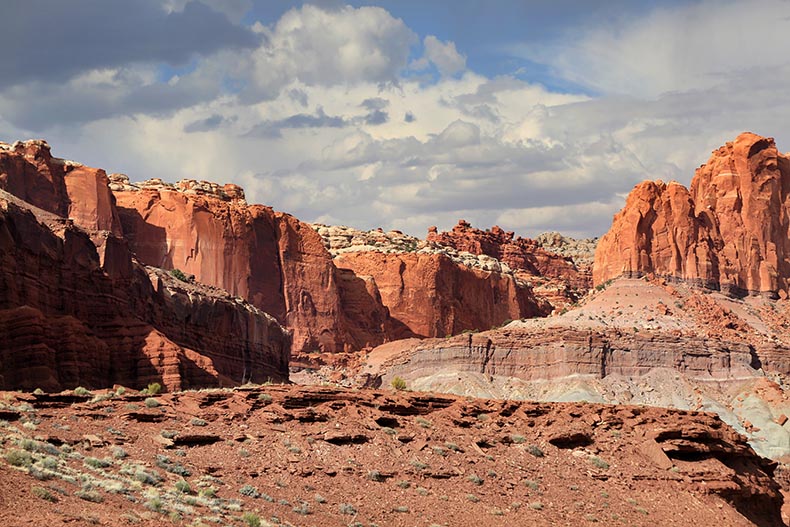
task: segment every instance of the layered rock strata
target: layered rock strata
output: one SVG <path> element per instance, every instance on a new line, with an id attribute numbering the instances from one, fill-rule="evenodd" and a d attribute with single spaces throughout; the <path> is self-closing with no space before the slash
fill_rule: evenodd
<path id="1" fill-rule="evenodd" d="M 387 307 L 392 318 L 409 330 L 401 333 L 401 338 L 409 336 L 431 337 L 453 335 L 469 329 L 491 328 L 509 320 L 545 315 L 548 307 L 537 301 L 530 287 L 507 273 L 459 265 L 443 254 L 409 253 L 387 253 L 368 251 L 345 253 L 334 259 L 338 268 L 348 270 L 358 277 L 369 277 L 375 285 L 383 305 Z"/>
<path id="2" fill-rule="evenodd" d="M 435 248 L 397 231 L 365 233 L 351 229 L 306 224 L 293 217 L 259 205 L 247 205 L 240 188 L 185 181 L 172 185 L 156 180 L 132 185 L 125 176 L 112 175 L 110 185 L 117 199 L 123 230 L 137 256 L 146 264 L 179 269 L 195 276 L 198 281 L 222 287 L 271 314 L 292 331 L 295 352 L 337 352 L 359 350 L 404 337 L 455 334 L 464 330 L 490 328 L 509 320 L 546 314 L 549 307 L 535 299 L 530 286 L 517 278 L 507 267 L 489 256 L 461 253 L 449 248 Z"/>
<path id="3" fill-rule="evenodd" d="M 758 294 L 787 298 L 790 273 L 790 220 L 788 195 L 790 191 L 790 157 L 778 152 L 774 140 L 751 133 L 744 133 L 712 153 L 710 160 L 696 171 L 689 190 L 675 182 L 647 181 L 636 186 L 627 199 L 625 207 L 616 215 L 611 229 L 601 240 L 597 248 L 594 269 L 594 283 L 600 284 L 619 276 L 639 276 L 650 273 L 736 294 Z"/>
<path id="4" fill-rule="evenodd" d="M 79 385 L 99 387 L 116 383 L 139 387 L 155 380 L 170 389 L 287 379 L 290 337 L 270 315 L 223 291 L 183 282 L 159 270 L 141 267 L 133 258 L 122 235 L 122 228 L 105 172 L 51 157 L 47 143 L 31 141 L 12 145 L 0 144 L 0 186 L 13 193 L 0 190 L 0 329 L 0 385 L 7 388 L 58 390 Z"/>
<path id="5" fill-rule="evenodd" d="M 514 232 L 506 231 L 497 226 L 487 230 L 476 229 L 464 220 L 459 220 L 458 224 L 449 232 L 440 232 L 434 227 L 430 228 L 426 240 L 430 243 L 477 255 L 486 255 L 502 262 L 515 272 L 517 276 L 535 286 L 536 292 L 556 306 L 563 306 L 575 302 L 591 288 L 590 266 L 587 258 L 582 257 L 578 266 L 571 257 L 548 251 L 536 240 L 520 237 L 514 237 Z M 565 239 L 553 238 L 554 243 L 561 244 Z"/>

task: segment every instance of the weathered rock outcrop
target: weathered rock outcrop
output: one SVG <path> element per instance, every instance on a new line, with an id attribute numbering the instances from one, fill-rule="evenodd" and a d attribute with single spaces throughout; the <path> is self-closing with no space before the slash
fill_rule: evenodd
<path id="1" fill-rule="evenodd" d="M 177 268 L 196 277 L 198 281 L 225 289 L 232 294 L 245 298 L 293 330 L 294 351 L 342 351 L 385 341 L 380 335 L 368 343 L 363 335 L 350 332 L 341 306 L 335 267 L 318 234 L 308 225 L 291 216 L 260 205 L 248 206 L 239 187 L 228 185 L 216 188 L 186 180 L 174 186 L 154 181 L 131 187 L 126 180 L 113 176 L 113 184 L 125 234 L 138 258 L 146 264 L 170 269 Z"/>
<path id="2" fill-rule="evenodd" d="M 790 276 L 790 204 L 790 157 L 779 153 L 773 139 L 745 133 L 714 152 L 708 162 L 697 170 L 689 190 L 677 183 L 645 182 L 637 185 L 628 197 L 625 207 L 615 216 L 612 228 L 601 240 L 597 248 L 594 269 L 594 283 L 599 284 L 618 276 L 638 276 L 651 273 L 737 294 L 787 295 Z"/>
<path id="3" fill-rule="evenodd" d="M 445 255 L 420 253 L 387 253 L 369 251 L 343 253 L 334 260 L 339 268 L 351 271 L 358 277 L 371 278 L 392 318 L 410 331 L 398 335 L 402 338 L 413 335 L 427 337 L 453 335 L 468 329 L 489 328 L 517 318 L 526 318 L 546 314 L 546 306 L 537 302 L 530 287 L 509 274 L 458 265 Z"/>
<path id="4" fill-rule="evenodd" d="M 536 240 L 520 237 L 515 237 L 513 232 L 507 232 L 497 226 L 485 231 L 471 227 L 469 223 L 460 219 L 450 232 L 438 232 L 434 226 L 430 228 L 425 241 L 478 255 L 485 255 L 495 258 L 509 266 L 520 278 L 529 282 L 536 286 L 536 293 L 544 297 L 555 305 L 564 305 L 576 301 L 592 287 L 589 266 L 584 264 L 577 266 L 572 259 L 546 250 Z"/>
<path id="5" fill-rule="evenodd" d="M 529 286 L 503 270 L 499 262 L 487 256 L 458 258 L 424 246 L 417 252 L 419 241 L 402 233 L 362 232 L 351 229 L 308 225 L 291 216 L 260 205 L 246 205 L 242 190 L 186 180 L 171 186 L 158 180 L 130 186 L 127 177 L 113 175 L 111 183 L 118 203 L 123 230 L 137 256 L 146 264 L 167 268 L 178 268 L 197 277 L 199 281 L 224 288 L 271 314 L 294 332 L 294 352 L 359 350 L 404 337 L 454 334 L 469 329 L 489 328 L 507 320 L 546 314 L 549 308 L 535 299 Z"/>
<path id="6" fill-rule="evenodd" d="M 225 292 L 179 281 L 155 269 L 146 269 L 135 262 L 125 240 L 113 196 L 105 172 L 52 157 L 48 146 L 43 140 L 0 144 L 0 189 L 0 224 L 0 334 L 0 373 L 3 387 L 55 390 L 80 384 L 97 387 L 119 383 L 138 386 L 157 379 L 169 388 L 241 383 L 250 380 L 283 379 L 288 377 L 289 335 L 270 316 Z"/>
<path id="7" fill-rule="evenodd" d="M 238 384 L 251 380 L 286 379 L 288 374 L 289 336 L 272 318 L 252 306 L 221 292 L 181 282 L 165 273 L 135 264 L 127 251 L 125 272 L 111 276 L 101 267 L 97 250 L 89 236 L 71 223 L 49 216 L 46 226 L 5 193 L 0 198 L 0 329 L 0 382 L 4 388 L 58 390 L 77 386 L 104 387 L 115 383 L 138 387 L 157 380 L 170 389 Z M 121 267 L 122 249 L 115 250 L 116 269 Z"/>

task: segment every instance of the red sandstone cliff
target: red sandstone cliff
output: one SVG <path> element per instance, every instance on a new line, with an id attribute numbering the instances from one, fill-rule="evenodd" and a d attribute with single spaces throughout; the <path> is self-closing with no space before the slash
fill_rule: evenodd
<path id="1" fill-rule="evenodd" d="M 645 182 L 637 185 L 628 197 L 625 207 L 616 215 L 611 229 L 601 240 L 597 248 L 594 267 L 594 283 L 599 284 L 621 275 L 634 276 L 651 273 L 737 293 L 759 293 L 771 296 L 787 296 L 790 273 L 790 219 L 788 197 L 790 190 L 790 157 L 779 153 L 773 139 L 745 133 L 714 152 L 708 162 L 697 170 L 689 190 L 677 183 Z"/>
<path id="2" fill-rule="evenodd" d="M 130 186 L 126 177 L 113 176 L 113 187 L 125 235 L 136 254 L 144 263 L 166 268 L 179 268 L 205 283 L 216 285 L 243 297 L 272 315 L 294 332 L 294 352 L 326 351 L 331 352 L 358 350 L 404 337 L 455 334 L 467 329 L 489 328 L 506 320 L 543 315 L 547 308 L 535 300 L 530 288 L 506 273 L 470 269 L 441 255 L 416 255 L 403 252 L 388 254 L 369 249 L 333 259 L 317 230 L 289 215 L 258 205 L 247 205 L 240 188 L 232 186 L 232 196 L 226 187 L 186 180 L 172 186 L 156 181 Z"/>
<path id="3" fill-rule="evenodd" d="M 543 289 L 536 289 L 536 293 L 545 298 L 555 305 L 562 305 L 574 302 L 590 289 L 591 285 L 590 269 L 586 266 L 577 266 L 571 259 L 547 251 L 534 240 L 521 237 L 515 237 L 513 232 L 507 232 L 497 226 L 485 231 L 471 227 L 469 223 L 460 219 L 450 232 L 438 232 L 435 227 L 430 227 L 426 241 L 478 255 L 484 254 L 495 258 L 508 265 L 519 277 L 536 285 L 543 285 Z"/>
<path id="4" fill-rule="evenodd" d="M 118 236 L 122 231 L 105 173 L 51 157 L 47 143 L 36 141 L 0 147 L 0 186 L 13 193 L 0 192 L 0 332 L 0 387 L 55 390 L 80 385 L 99 387 L 119 383 L 138 387 L 157 380 L 170 389 L 288 378 L 289 336 L 269 315 L 224 292 L 181 282 L 160 271 L 142 267 L 134 261 L 125 241 Z"/>
<path id="5" fill-rule="evenodd" d="M 198 281 L 220 287 L 248 300 L 259 308 L 271 314 L 293 331 L 294 350 L 303 351 L 321 350 L 335 352 L 383 342 L 383 337 L 350 332 L 341 306 L 335 267 L 318 234 L 308 225 L 291 216 L 260 205 L 248 206 L 239 187 L 230 186 L 235 194 L 226 193 L 229 186 L 213 189 L 193 181 L 181 181 L 176 187 L 163 184 L 133 187 L 118 179 L 115 193 L 125 234 L 138 258 L 144 263 L 165 268 L 177 268 L 196 277 Z"/>
<path id="6" fill-rule="evenodd" d="M 546 307 L 537 302 L 531 289 L 511 275 L 457 264 L 444 254 L 404 253 L 384 253 L 373 251 L 344 253 L 334 259 L 338 268 L 350 270 L 358 277 L 369 277 L 378 289 L 383 305 L 387 307 L 391 316 L 408 330 L 401 337 L 409 336 L 409 332 L 417 336 L 426 337 L 453 335 L 468 329 L 490 328 L 508 320 L 545 315 Z"/>

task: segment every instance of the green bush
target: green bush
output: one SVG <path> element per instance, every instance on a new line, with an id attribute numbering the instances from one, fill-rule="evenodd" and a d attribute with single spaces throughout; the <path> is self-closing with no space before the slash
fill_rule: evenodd
<path id="1" fill-rule="evenodd" d="M 145 391 L 147 394 L 151 395 L 155 395 L 159 393 L 160 393 L 162 388 L 160 384 L 156 382 L 148 384 L 148 385 Z"/>
<path id="2" fill-rule="evenodd" d="M 245 512 L 242 516 L 242 521 L 245 522 L 248 527 L 261 527 L 261 522 L 260 518 L 257 514 L 249 512 Z"/>
<path id="3" fill-rule="evenodd" d="M 252 485 L 246 484 L 239 489 L 240 494 L 252 498 L 256 498 L 260 496 L 258 489 Z"/>
<path id="4" fill-rule="evenodd" d="M 397 376 L 392 379 L 391 384 L 391 385 L 394 389 L 398 391 L 402 391 L 406 389 L 407 387 L 406 381 L 402 378 L 398 376 Z"/>
<path id="5" fill-rule="evenodd" d="M 181 270 L 176 268 L 170 271 L 170 275 L 179 280 L 185 282 L 189 282 L 189 279 L 187 275 L 182 271 Z"/>
<path id="6" fill-rule="evenodd" d="M 85 388 L 81 386 L 79 386 L 73 390 L 74 394 L 78 396 L 87 396 L 91 395 L 91 392 Z"/>
<path id="7" fill-rule="evenodd" d="M 152 397 L 149 397 L 145 399 L 145 406 L 149 408 L 154 408 L 159 406 L 160 404 L 158 400 Z"/>

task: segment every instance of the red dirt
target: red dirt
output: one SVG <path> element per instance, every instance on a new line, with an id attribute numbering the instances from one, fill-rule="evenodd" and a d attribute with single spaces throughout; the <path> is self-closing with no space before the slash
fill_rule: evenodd
<path id="1" fill-rule="evenodd" d="M 68 394 L 36 395 L 5 392 L 2 413 L 2 452 L 33 450 L 34 468 L 15 468 L 5 461 L 0 462 L 0 524 L 8 527 L 35 525 L 195 524 L 243 525 L 243 512 L 288 525 L 510 525 L 576 525 L 595 522 L 611 525 L 779 525 L 781 499 L 771 464 L 755 455 L 742 438 L 713 415 L 652 408 L 574 403 L 552 404 L 474 399 L 422 393 L 265 386 L 249 388 L 172 393 L 155 397 L 160 406 L 147 408 L 144 395 L 129 394 L 95 402 Z M 155 472 L 162 481 L 151 486 L 123 472 Z M 81 500 L 74 492 L 90 485 L 102 503 Z M 173 488 L 185 468 L 191 492 L 180 493 Z M 24 440 L 35 437 L 56 446 L 61 455 L 34 452 L 53 447 Z M 57 501 L 53 504 L 33 494 L 33 487 L 45 488 Z M 108 461 L 107 468 L 89 468 L 90 458 Z M 197 490 L 213 487 L 217 497 L 198 496 Z M 119 446 L 128 456 L 122 459 L 113 456 Z"/>

